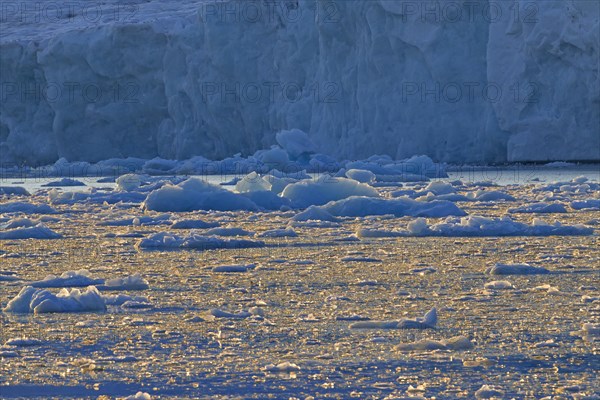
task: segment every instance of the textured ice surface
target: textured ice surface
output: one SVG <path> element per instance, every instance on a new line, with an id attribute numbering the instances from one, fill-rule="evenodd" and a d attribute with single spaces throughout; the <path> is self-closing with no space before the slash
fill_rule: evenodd
<path id="1" fill-rule="evenodd" d="M 292 7 L 257 2 L 260 13 L 257 19 L 243 13 L 245 2 L 157 1 L 126 3 L 104 0 L 92 17 L 79 2 L 71 13 L 67 4 L 50 9 L 33 0 L 10 3 L 3 12 L 0 66 L 4 100 L 0 103 L 0 158 L 5 162 L 48 164 L 62 157 L 92 161 L 120 157 L 183 159 L 199 155 L 218 160 L 242 151 L 246 155 L 279 142 L 291 158 L 304 159 L 313 149 L 342 158 L 362 158 L 377 153 L 400 158 L 422 153 L 442 161 L 598 160 L 600 115 L 597 111 L 600 89 L 597 60 L 599 49 L 599 5 L 593 1 L 524 0 L 507 2 L 480 0 L 427 10 L 422 2 L 344 0 L 334 2 L 302 0 Z M 307 138 L 277 132 L 298 128 L 309 134 Z M 234 15 L 223 12 L 229 6 Z"/>

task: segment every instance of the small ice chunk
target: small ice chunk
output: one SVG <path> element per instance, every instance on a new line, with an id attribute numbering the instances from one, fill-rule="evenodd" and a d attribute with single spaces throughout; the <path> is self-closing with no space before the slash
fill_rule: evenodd
<path id="1" fill-rule="evenodd" d="M 287 229 L 274 229 L 265 231 L 259 234 L 258 237 L 276 238 L 287 237 L 297 237 L 298 235 L 293 229 L 289 228 Z"/>
<path id="2" fill-rule="evenodd" d="M 444 350 L 467 350 L 473 348 L 473 344 L 466 336 L 457 336 L 444 340 L 438 341 L 429 339 L 425 339 L 411 343 L 399 344 L 396 349 L 400 351 L 421 351 Z"/>
<path id="3" fill-rule="evenodd" d="M 349 178 L 357 181 L 363 183 L 369 184 L 375 181 L 376 175 L 372 172 L 368 170 L 351 169 L 345 172 L 345 176 Z"/>
<path id="4" fill-rule="evenodd" d="M 480 388 L 480 389 L 475 392 L 475 398 L 478 399 L 487 399 L 502 398 L 504 395 L 504 391 L 500 388 L 496 386 L 484 385 Z"/>
<path id="5" fill-rule="evenodd" d="M 149 284 L 148 281 L 141 277 L 140 273 L 136 273 L 136 274 L 122 278 L 114 278 L 106 281 L 104 285 L 98 288 L 101 290 L 145 290 L 149 288 Z"/>
<path id="6" fill-rule="evenodd" d="M 504 281 L 494 281 L 486 283 L 485 282 L 484 288 L 486 289 L 499 290 L 507 290 L 514 289 L 514 286 L 508 281 L 502 280 Z"/>
<path id="7" fill-rule="evenodd" d="M 126 397 L 120 398 L 117 399 L 121 400 L 152 400 L 152 399 L 151 395 L 145 392 L 138 391 L 135 395 L 131 395 Z"/>
<path id="8" fill-rule="evenodd" d="M 237 313 L 233 313 L 218 309 L 211 309 L 210 312 L 215 318 L 237 319 L 244 319 L 249 317 L 253 315 L 250 312 L 246 311 L 241 311 Z"/>
<path id="9" fill-rule="evenodd" d="M 42 344 L 42 341 L 37 339 L 27 338 L 23 337 L 21 338 L 14 338 L 10 339 L 5 342 L 5 346 L 26 347 L 38 346 Z"/>
<path id="10" fill-rule="evenodd" d="M 286 361 L 286 362 L 281 363 L 276 365 L 275 364 L 271 364 L 267 365 L 264 369 L 268 372 L 282 373 L 283 372 L 296 372 L 301 370 L 301 369 L 297 364 L 291 363 Z"/>
<path id="11" fill-rule="evenodd" d="M 216 266 L 212 268 L 213 273 L 214 272 L 225 273 L 243 273 L 255 268 L 255 264 L 251 264 L 249 265 L 228 265 Z"/>

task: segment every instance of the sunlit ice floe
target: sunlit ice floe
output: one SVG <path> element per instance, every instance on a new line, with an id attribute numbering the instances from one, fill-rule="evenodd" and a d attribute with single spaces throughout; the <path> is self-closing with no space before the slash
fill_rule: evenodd
<path id="1" fill-rule="evenodd" d="M 115 295 L 102 295 L 95 286 L 90 286 L 83 290 L 75 288 L 71 290 L 64 288 L 56 294 L 45 289 L 35 288 L 31 286 L 26 286 L 21 290 L 17 296 L 10 300 L 3 310 L 10 313 L 33 313 L 35 314 L 52 313 L 90 312 L 107 311 L 107 305 L 116 305 L 127 306 L 130 301 L 135 304 L 142 303 L 147 304 L 147 299 L 142 297 L 136 297 L 121 294 Z"/>

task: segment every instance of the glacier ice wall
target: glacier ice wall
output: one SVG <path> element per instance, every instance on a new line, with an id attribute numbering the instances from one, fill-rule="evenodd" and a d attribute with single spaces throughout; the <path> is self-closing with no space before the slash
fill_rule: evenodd
<path id="1" fill-rule="evenodd" d="M 216 160 L 240 152 L 248 154 L 276 143 L 274 134 L 283 129 L 299 128 L 309 133 L 321 152 L 353 159 L 381 153 L 401 158 L 424 153 L 439 161 L 476 162 L 567 160 L 600 160 L 599 3 L 585 0 L 554 1 L 528 0 L 515 1 L 471 0 L 429 2 L 396 0 L 176 1 L 152 1 L 128 3 L 113 1 L 98 3 L 92 11 L 80 4 L 67 11 L 44 8 L 43 2 L 24 1 L 25 9 L 2 8 L 0 50 L 0 162 L 42 164 L 59 159 L 96 161 L 113 157 L 186 158 L 199 154 Z"/>

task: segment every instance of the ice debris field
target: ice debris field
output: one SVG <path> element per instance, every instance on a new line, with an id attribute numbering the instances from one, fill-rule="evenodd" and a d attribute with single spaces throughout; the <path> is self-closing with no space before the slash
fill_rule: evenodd
<path id="1" fill-rule="evenodd" d="M 0 398 L 235 398 L 504 398 L 593 399 L 599 397 L 600 333 L 600 174 L 597 167 L 557 163 L 518 172 L 483 167 L 477 176 L 419 155 L 399 162 L 384 156 L 337 164 L 319 172 L 307 137 L 299 132 L 275 147 L 252 156 L 221 161 L 222 175 L 205 175 L 206 160 L 111 160 L 99 165 L 61 160 L 49 169 L 4 170 L 0 192 L 0 359 Z M 110 172 L 104 177 L 89 177 L 83 172 L 100 169 Z M 290 156 L 297 153 L 313 156 L 292 162 Z"/>

